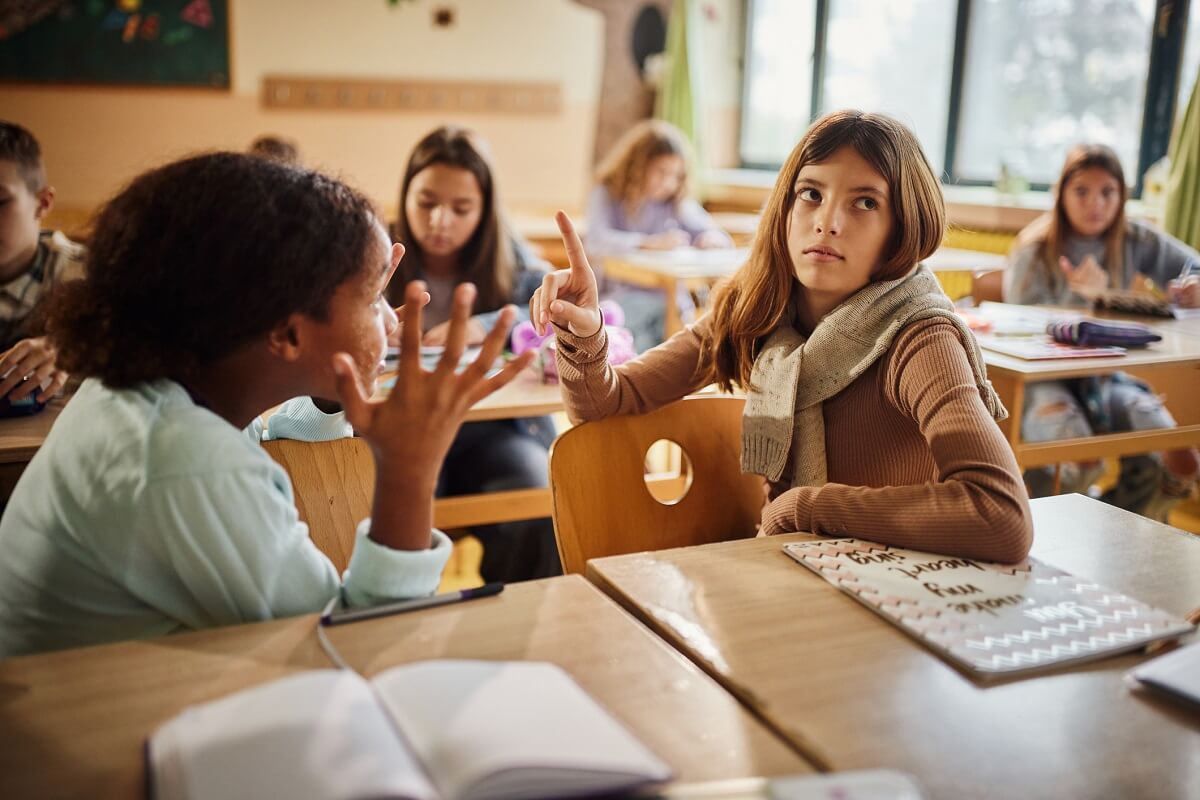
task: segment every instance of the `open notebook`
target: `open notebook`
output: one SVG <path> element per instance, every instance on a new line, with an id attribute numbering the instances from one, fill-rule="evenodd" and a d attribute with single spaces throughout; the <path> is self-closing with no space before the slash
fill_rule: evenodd
<path id="1" fill-rule="evenodd" d="M 975 676 L 986 679 L 1035 671 L 1063 663 L 1091 660 L 1135 649 L 1155 640 L 1179 636 L 1194 629 L 1190 622 L 1029 557 L 1017 565 L 1004 565 L 905 549 L 849 538 L 784 544 L 785 553 Z"/>
<path id="2" fill-rule="evenodd" d="M 1047 335 L 1017 339 L 984 334 L 975 336 L 981 348 L 1005 355 L 1009 355 L 1026 360 L 1051 360 L 1077 358 L 1117 357 L 1126 356 L 1125 348 L 1113 346 L 1082 346 L 1057 343 Z"/>
<path id="3" fill-rule="evenodd" d="M 426 661 L 389 669 L 369 681 L 350 671 L 324 670 L 304 672 L 188 709 L 158 729 L 148 742 L 147 757 L 152 797 L 205 799 L 281 797 L 291 800 L 331 800 L 335 798 L 496 799 L 585 796 L 620 792 L 669 780 L 672 770 L 632 736 L 556 665 L 534 662 Z"/>

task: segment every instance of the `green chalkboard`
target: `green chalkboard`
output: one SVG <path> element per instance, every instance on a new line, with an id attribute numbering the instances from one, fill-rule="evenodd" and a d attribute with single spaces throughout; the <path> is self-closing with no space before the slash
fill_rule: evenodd
<path id="1" fill-rule="evenodd" d="M 0 27 L 0 81 L 12 82 L 157 85 L 229 88 L 228 0 L 70 0 L 22 30 L 9 33 Z"/>

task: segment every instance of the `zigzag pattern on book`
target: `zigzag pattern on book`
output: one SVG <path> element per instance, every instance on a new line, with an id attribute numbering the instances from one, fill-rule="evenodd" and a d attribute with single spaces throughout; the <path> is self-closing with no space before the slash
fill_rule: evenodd
<path id="1" fill-rule="evenodd" d="M 1007 655 L 997 653 L 988 658 L 975 658 L 975 663 L 995 669 L 1034 665 L 1049 661 L 1090 653 L 1110 646 L 1123 644 L 1145 635 L 1152 633 L 1150 624 L 1136 628 L 1130 628 L 1123 632 L 1113 632 L 1103 637 L 1089 637 L 1088 641 L 1074 640 L 1067 645 L 1055 644 L 1048 648 L 1035 648 L 1030 651 L 1017 651 Z"/>
<path id="2" fill-rule="evenodd" d="M 1123 620 L 1133 619 L 1139 616 L 1136 610 L 1125 610 L 1117 609 L 1110 615 L 1099 615 L 1093 620 L 1081 620 L 1077 622 L 1065 622 L 1057 626 L 1045 626 L 1038 630 L 1029 630 L 1016 634 L 1006 634 L 1002 636 L 986 636 L 982 639 L 975 639 L 965 642 L 966 646 L 978 649 L 988 649 L 1010 647 L 1019 644 L 1029 644 L 1033 639 L 1042 641 L 1056 637 L 1062 637 L 1075 633 L 1081 633 L 1090 628 L 1102 628 L 1108 623 L 1118 623 Z"/>

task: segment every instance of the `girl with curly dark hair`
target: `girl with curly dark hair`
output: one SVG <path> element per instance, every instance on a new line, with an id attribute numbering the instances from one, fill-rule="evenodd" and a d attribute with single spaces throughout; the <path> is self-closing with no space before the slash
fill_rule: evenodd
<path id="1" fill-rule="evenodd" d="M 433 592 L 451 547 L 445 536 L 432 528 L 432 496 L 443 458 L 469 406 L 510 380 L 528 362 L 518 359 L 490 378 L 486 370 L 500 352 L 514 309 L 505 309 L 476 362 L 456 375 L 476 291 L 467 283 L 455 291 L 445 357 L 433 373 L 419 366 L 420 309 L 427 297 L 419 281 L 408 286 L 400 377 L 386 401 L 367 400 L 398 319 L 384 299 L 387 285 L 404 252 L 391 243 L 365 197 L 336 180 L 314 172 L 240 154 L 214 152 L 170 164 L 141 175 L 109 202 L 98 217 L 83 280 L 63 286 L 48 307 L 48 328 L 64 369 L 86 378 L 19 481 L 0 525 L 0 651 L 1 656 L 319 611 L 340 592 L 352 606 Z M 375 455 L 377 475 L 373 517 L 360 524 L 350 567 L 343 577 L 310 541 L 296 511 L 288 475 L 257 445 L 259 413 L 297 395 L 336 397 Z"/>

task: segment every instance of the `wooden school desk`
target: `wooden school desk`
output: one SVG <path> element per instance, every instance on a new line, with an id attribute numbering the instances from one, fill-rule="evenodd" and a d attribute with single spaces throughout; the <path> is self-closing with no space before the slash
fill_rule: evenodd
<path id="1" fill-rule="evenodd" d="M 1129 349 L 1124 356 L 1109 358 L 1088 358 L 1030 361 L 982 349 L 988 376 L 1008 411 L 1010 416 L 1000 424 L 1020 465 L 1025 468 L 1069 461 L 1079 461 L 1173 449 L 1190 445 L 1200 445 L 1200 335 L 1182 332 L 1200 329 L 1195 321 L 1159 321 L 1143 317 L 1138 319 L 1161 334 L 1164 340 L 1143 349 Z M 1109 434 L 1039 443 L 1025 443 L 1020 431 L 1027 384 L 1044 381 L 1105 375 L 1124 371 L 1149 383 L 1161 396 L 1179 424 L 1176 428 Z M 1031 307 L 1031 313 L 1046 314 L 1046 308 Z"/>
<path id="2" fill-rule="evenodd" d="M 975 272 L 1002 269 L 1007 265 L 1005 256 L 992 253 L 954 248 L 941 247 L 923 263 L 931 268 L 948 297 L 954 301 L 971 294 Z"/>
<path id="3" fill-rule="evenodd" d="M 665 307 L 665 336 L 669 337 L 683 328 L 683 323 L 676 297 L 681 286 L 689 289 L 710 288 L 719 281 L 733 275 L 749 256 L 749 248 L 734 248 L 703 250 L 687 248 L 665 251 L 639 251 L 620 256 L 610 256 L 603 259 L 603 272 L 606 279 L 663 291 Z"/>
<path id="4" fill-rule="evenodd" d="M 749 776 L 812 772 L 811 768 L 782 741 L 771 734 L 710 678 L 638 624 L 578 575 L 509 586 L 499 596 L 327 629 L 331 639 L 350 666 L 369 676 L 401 663 L 433 658 L 473 658 L 493 660 L 546 660 L 557 664 L 675 770 L 680 781 L 703 781 Z M 185 707 L 302 670 L 333 666 L 316 641 L 314 614 L 290 619 L 0 661 L 0 797 L 82 797 L 131 798 L 143 796 L 143 744 L 149 734 Z"/>
<path id="5" fill-rule="evenodd" d="M 0 419 L 0 505 L 7 501 L 17 481 L 33 456 L 44 442 L 52 426 L 69 398 L 60 396 L 53 399 L 42 412 L 29 416 Z"/>
<path id="6" fill-rule="evenodd" d="M 543 382 L 531 369 L 526 369 L 508 384 L 471 407 L 465 418 L 467 422 L 516 418 L 536 417 L 562 412 L 565 408 L 557 382 Z"/>
<path id="7" fill-rule="evenodd" d="M 603 267 L 606 278 L 642 287 L 663 290 L 666 304 L 665 336 L 669 337 L 684 326 L 675 298 L 681 286 L 693 289 L 702 287 L 710 289 L 719 281 L 732 275 L 746 262 L 750 251 L 747 246 L 732 249 L 702 250 L 683 248 L 672 251 L 640 251 L 621 256 L 611 256 L 604 259 Z M 932 269 L 949 296 L 956 299 L 970 293 L 972 276 L 978 270 L 1003 268 L 1005 258 L 995 254 L 950 248 L 940 248 L 925 263 Z"/>
<path id="8" fill-rule="evenodd" d="M 587 576 L 705 669 L 800 749 L 829 762 L 835 769 L 894 768 L 913 773 L 931 798 L 1079 798 L 1120 797 L 1195 798 L 1200 782 L 1200 718 L 1160 702 L 1132 696 L 1123 684 L 1123 673 L 1145 657 L 1129 654 L 988 687 L 975 682 L 862 605 L 784 555 L 781 544 L 816 537 L 796 534 L 592 560 Z M 1036 558 L 1181 616 L 1200 604 L 1200 538 L 1078 495 L 1033 500 Z"/>

